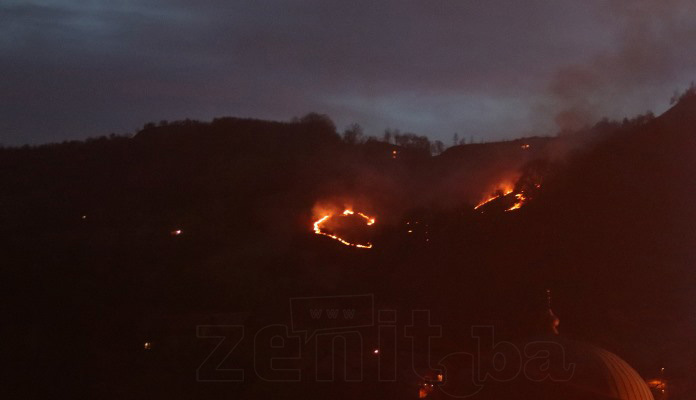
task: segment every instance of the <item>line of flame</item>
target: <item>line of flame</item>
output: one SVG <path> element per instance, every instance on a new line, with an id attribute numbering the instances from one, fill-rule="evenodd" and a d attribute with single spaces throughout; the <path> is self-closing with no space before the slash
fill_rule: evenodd
<path id="1" fill-rule="evenodd" d="M 363 248 L 367 249 L 372 248 L 372 244 L 368 243 L 364 245 L 362 244 L 352 243 L 345 240 L 335 235 L 330 234 L 322 231 L 321 228 L 321 224 L 331 217 L 333 215 L 329 214 L 324 216 L 318 220 L 314 222 L 313 226 L 315 234 L 323 235 L 331 238 L 338 241 L 343 244 L 347 246 L 359 248 Z M 372 225 L 376 222 L 375 218 L 370 217 L 362 213 L 356 213 L 367 221 L 366 225 Z M 347 209 L 341 214 L 344 216 L 352 215 L 356 214 L 351 210 Z"/>
<path id="2" fill-rule="evenodd" d="M 481 207 L 489 203 L 494 200 L 498 199 L 498 198 L 506 196 L 514 191 L 512 189 L 508 189 L 501 195 L 496 195 L 489 198 L 483 201 L 473 208 L 476 210 Z"/>

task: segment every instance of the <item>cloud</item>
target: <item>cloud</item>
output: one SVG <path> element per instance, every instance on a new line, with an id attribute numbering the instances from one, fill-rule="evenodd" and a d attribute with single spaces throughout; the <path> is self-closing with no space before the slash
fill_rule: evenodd
<path id="1" fill-rule="evenodd" d="M 602 89 L 622 75 L 623 64 L 614 61 L 612 44 L 631 42 L 619 36 L 624 26 L 638 26 L 633 15 L 597 2 L 473 2 L 369 1 L 347 2 L 335 0 L 288 2 L 278 0 L 265 2 L 209 0 L 193 3 L 180 0 L 151 0 L 111 3 L 55 0 L 2 3 L 0 12 L 0 74 L 7 78 L 0 83 L 0 142 L 12 144 L 54 141 L 107 133 L 133 131 L 146 122 L 163 119 L 210 118 L 225 115 L 286 119 L 312 111 L 329 113 L 341 127 L 355 121 L 367 127 L 367 134 L 379 134 L 388 127 L 428 134 L 447 143 L 454 132 L 488 139 L 554 131 L 553 118 L 565 109 L 589 109 L 582 121 L 594 118 L 605 104 L 594 99 L 606 96 Z M 639 89 L 616 91 L 616 103 L 626 104 L 627 113 L 650 102 L 641 100 L 648 97 L 668 98 L 691 66 L 688 56 L 669 57 L 671 74 L 663 73 L 656 79 L 635 75 L 642 84 L 631 86 L 628 78 L 618 87 Z M 609 78 L 596 72 L 609 68 Z M 636 97 L 620 102 L 623 94 Z"/>

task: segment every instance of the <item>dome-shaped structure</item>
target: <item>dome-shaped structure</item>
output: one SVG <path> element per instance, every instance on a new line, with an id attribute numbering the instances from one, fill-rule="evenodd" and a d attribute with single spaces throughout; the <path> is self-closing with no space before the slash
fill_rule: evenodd
<path id="1" fill-rule="evenodd" d="M 551 292 L 547 290 L 547 310 L 542 314 L 545 333 L 522 342 L 500 342 L 489 351 L 477 353 L 477 361 L 452 359 L 439 365 L 445 370 L 444 378 L 438 386 L 439 391 L 432 390 L 425 394 L 436 399 L 450 398 L 454 396 L 485 400 L 513 399 L 530 400 L 655 400 L 649 386 L 629 364 L 614 353 L 589 344 L 565 339 L 559 336 L 559 319 L 551 309 Z M 430 396 L 431 391 L 436 395 Z"/>
<path id="2" fill-rule="evenodd" d="M 613 353 L 598 347 L 584 343 L 562 339 L 557 336 L 548 335 L 508 347 L 504 357 L 497 357 L 500 360 L 513 354 L 508 352 L 515 346 L 522 355 L 522 365 L 512 362 L 502 369 L 492 366 L 496 357 L 492 354 L 481 354 L 481 363 L 477 368 L 483 368 L 483 371 L 475 369 L 468 359 L 458 360 L 454 358 L 441 364 L 445 371 L 443 383 L 435 390 L 428 394 L 427 398 L 440 399 L 452 398 L 453 395 L 475 399 L 487 400 L 491 399 L 550 400 L 655 400 L 647 384 L 635 370 L 625 361 Z M 482 381 L 476 380 L 487 372 L 493 371 L 494 375 Z M 503 378 L 513 371 L 520 369 L 513 379 Z"/>
<path id="3" fill-rule="evenodd" d="M 635 370 L 625 361 L 615 354 L 599 347 L 584 343 L 562 339 L 558 335 L 559 320 L 551 309 L 551 291 L 547 289 L 547 334 L 546 339 L 536 343 L 542 346 L 546 343 L 549 347 L 556 349 L 556 359 L 552 360 L 548 371 L 544 371 L 543 366 L 535 372 L 545 374 L 551 371 L 551 376 L 562 377 L 556 382 L 583 398 L 594 399 L 631 400 L 655 400 L 647 384 Z"/>
<path id="4" fill-rule="evenodd" d="M 565 351 L 566 362 L 574 364 L 574 370 L 571 378 L 563 383 L 588 394 L 590 398 L 595 398 L 626 400 L 654 400 L 648 386 L 638 373 L 625 361 L 613 353 L 595 346 L 583 343 L 567 341 L 558 342 Z"/>

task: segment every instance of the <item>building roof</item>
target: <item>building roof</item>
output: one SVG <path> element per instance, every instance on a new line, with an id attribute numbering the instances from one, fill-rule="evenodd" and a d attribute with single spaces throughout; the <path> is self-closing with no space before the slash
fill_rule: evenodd
<path id="1" fill-rule="evenodd" d="M 615 354 L 604 349 L 584 343 L 569 341 L 560 342 L 566 351 L 567 362 L 575 364 L 575 369 L 571 379 L 564 383 L 583 391 L 598 395 L 602 398 L 621 400 L 654 400 L 648 386 L 638 373 L 625 361 Z"/>

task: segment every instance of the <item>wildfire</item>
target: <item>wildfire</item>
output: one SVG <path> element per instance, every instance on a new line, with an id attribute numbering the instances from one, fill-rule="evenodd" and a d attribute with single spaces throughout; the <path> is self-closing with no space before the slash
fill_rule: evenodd
<path id="1" fill-rule="evenodd" d="M 357 213 L 360 217 L 361 217 L 367 221 L 366 225 L 373 225 L 375 222 L 375 218 L 372 218 L 360 212 Z M 342 215 L 346 216 L 349 215 L 353 215 L 356 213 L 349 209 L 345 210 L 344 211 Z"/>
<path id="2" fill-rule="evenodd" d="M 510 188 L 506 188 L 505 190 L 499 191 L 499 193 L 488 198 L 479 203 L 478 205 L 474 207 L 474 211 L 485 205 L 497 199 L 508 195 L 512 193 L 514 189 Z"/>
<path id="3" fill-rule="evenodd" d="M 328 214 L 315 221 L 313 225 L 313 229 L 315 234 L 326 236 L 338 241 L 343 244 L 347 246 L 367 249 L 372 248 L 372 244 L 368 242 L 367 244 L 352 243 L 336 235 L 323 231 L 322 230 L 322 225 L 329 219 L 335 215 L 331 214 Z M 365 214 L 360 212 L 355 212 L 349 209 L 345 209 L 339 216 L 345 216 L 356 215 L 362 218 L 366 221 L 366 225 L 372 225 L 376 223 L 376 219 Z"/>
<path id="4" fill-rule="evenodd" d="M 522 206 L 527 199 L 524 194 L 525 193 L 520 192 L 520 193 L 515 194 L 516 202 L 509 208 L 504 211 L 511 211 L 516 210 L 522 207 Z"/>
<path id="5" fill-rule="evenodd" d="M 534 183 L 532 189 L 525 186 L 520 187 L 516 185 L 514 187 L 508 184 L 500 185 L 497 191 L 474 207 L 475 211 L 476 210 L 494 201 L 501 199 L 501 203 L 505 204 L 505 211 L 507 212 L 517 210 L 527 203 L 534 195 L 535 190 L 540 189 L 542 185 L 539 183 Z"/>

